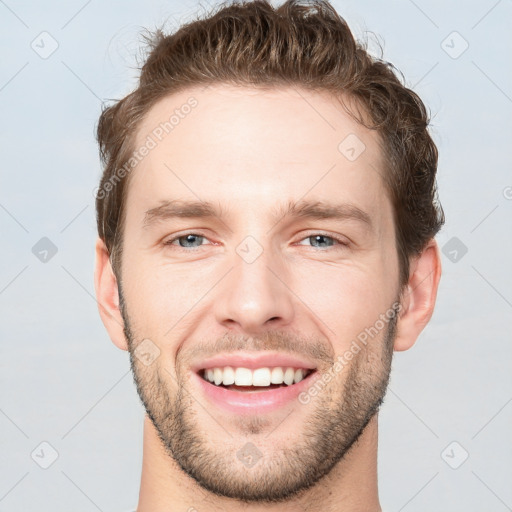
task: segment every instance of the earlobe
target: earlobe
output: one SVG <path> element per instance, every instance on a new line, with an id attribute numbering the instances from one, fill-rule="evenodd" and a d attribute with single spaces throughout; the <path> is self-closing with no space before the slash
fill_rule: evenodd
<path id="1" fill-rule="evenodd" d="M 427 245 L 421 254 L 411 262 L 411 267 L 409 281 L 402 295 L 402 306 L 397 325 L 397 334 L 394 344 L 394 351 L 400 351 L 407 350 L 413 346 L 419 335 L 431 318 L 434 310 L 439 282 L 441 275 L 441 260 L 439 248 L 436 240 L 432 239 Z"/>
<path id="2" fill-rule="evenodd" d="M 95 264 L 94 279 L 96 295 L 100 316 L 105 327 L 113 343 L 119 348 L 123 350 L 129 350 L 124 332 L 124 323 L 119 306 L 119 297 L 117 280 L 112 269 L 107 248 L 103 240 L 98 237 L 95 248 L 96 259 Z"/>

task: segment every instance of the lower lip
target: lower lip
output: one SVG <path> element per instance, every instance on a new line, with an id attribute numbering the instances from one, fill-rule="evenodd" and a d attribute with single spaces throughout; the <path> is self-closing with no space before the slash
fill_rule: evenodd
<path id="1" fill-rule="evenodd" d="M 207 399 L 212 403 L 228 411 L 239 415 L 268 413 L 278 409 L 296 400 L 299 394 L 307 390 L 312 384 L 314 379 L 318 372 L 316 370 L 297 384 L 283 386 L 279 388 L 269 389 L 265 391 L 260 391 L 248 392 L 231 390 L 208 382 L 196 373 L 192 373 L 198 381 L 199 385 Z"/>

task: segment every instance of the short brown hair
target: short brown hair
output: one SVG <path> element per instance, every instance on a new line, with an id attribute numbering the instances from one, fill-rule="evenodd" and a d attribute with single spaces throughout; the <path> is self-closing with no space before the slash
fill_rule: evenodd
<path id="1" fill-rule="evenodd" d="M 141 120 L 156 102 L 168 95 L 190 87 L 215 83 L 261 87 L 298 86 L 312 90 L 329 92 L 340 98 L 342 92 L 363 107 L 358 117 L 354 112 L 348 112 L 359 123 L 379 133 L 386 167 L 382 174 L 393 205 L 401 289 L 409 280 L 409 257 L 421 253 L 430 239 L 434 237 L 444 223 L 444 211 L 437 200 L 436 177 L 438 155 L 437 148 L 427 130 L 429 121 L 424 104 L 416 93 L 404 86 L 397 76 L 393 65 L 370 55 L 365 44 L 356 41 L 345 21 L 326 0 L 314 0 L 305 4 L 299 0 L 289 0 L 275 8 L 266 0 L 256 0 L 243 3 L 223 3 L 206 17 L 189 22 L 167 36 L 161 28 L 145 37 L 148 44 L 148 56 L 142 67 L 138 87 L 124 98 L 102 110 L 97 129 L 97 138 L 104 170 L 96 199 L 98 232 L 109 252 L 114 272 L 119 279 L 127 178 L 117 174 L 130 157 Z"/>

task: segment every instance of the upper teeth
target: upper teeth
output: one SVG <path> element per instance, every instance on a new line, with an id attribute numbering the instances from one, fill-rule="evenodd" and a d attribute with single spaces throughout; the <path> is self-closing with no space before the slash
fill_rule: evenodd
<path id="1" fill-rule="evenodd" d="M 240 386 L 268 386 L 272 384 L 283 384 L 290 385 L 302 381 L 308 370 L 306 369 L 287 367 L 260 368 L 253 370 L 241 367 L 235 368 L 227 366 L 225 367 L 220 367 L 205 369 L 203 374 L 205 378 L 216 385 L 230 385 L 234 384 Z"/>

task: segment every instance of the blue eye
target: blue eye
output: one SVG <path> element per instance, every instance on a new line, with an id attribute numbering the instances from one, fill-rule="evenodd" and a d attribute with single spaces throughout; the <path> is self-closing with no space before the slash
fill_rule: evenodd
<path id="1" fill-rule="evenodd" d="M 188 252 L 192 252 L 204 245 L 202 242 L 208 239 L 204 236 L 194 232 L 190 232 L 176 236 L 164 242 L 164 246 L 173 246 L 178 250 L 182 250 Z M 339 249 L 349 245 L 342 239 L 326 233 L 317 232 L 309 235 L 300 241 L 309 240 L 311 247 L 317 247 L 322 250 L 329 250 L 330 248 Z M 317 243 L 320 245 L 313 245 Z"/>
<path id="2" fill-rule="evenodd" d="M 335 245 L 343 245 L 341 246 L 348 245 L 342 240 L 326 233 L 314 233 L 301 240 L 309 240 L 312 247 L 329 248 Z M 315 246 L 312 244 L 318 242 L 321 244 L 319 246 Z M 325 240 L 331 241 L 326 243 L 328 244 L 325 245 Z M 304 244 L 299 244 L 302 245 Z"/>
<path id="3" fill-rule="evenodd" d="M 200 247 L 203 244 L 194 245 L 195 242 L 204 240 L 205 238 L 204 236 L 194 233 L 189 233 L 187 234 L 178 236 L 165 242 L 165 245 L 175 245 L 174 242 L 178 240 L 179 248 L 183 249 Z M 180 242 L 185 239 L 185 246 Z M 191 242 L 192 246 L 186 245 L 186 244 Z"/>

